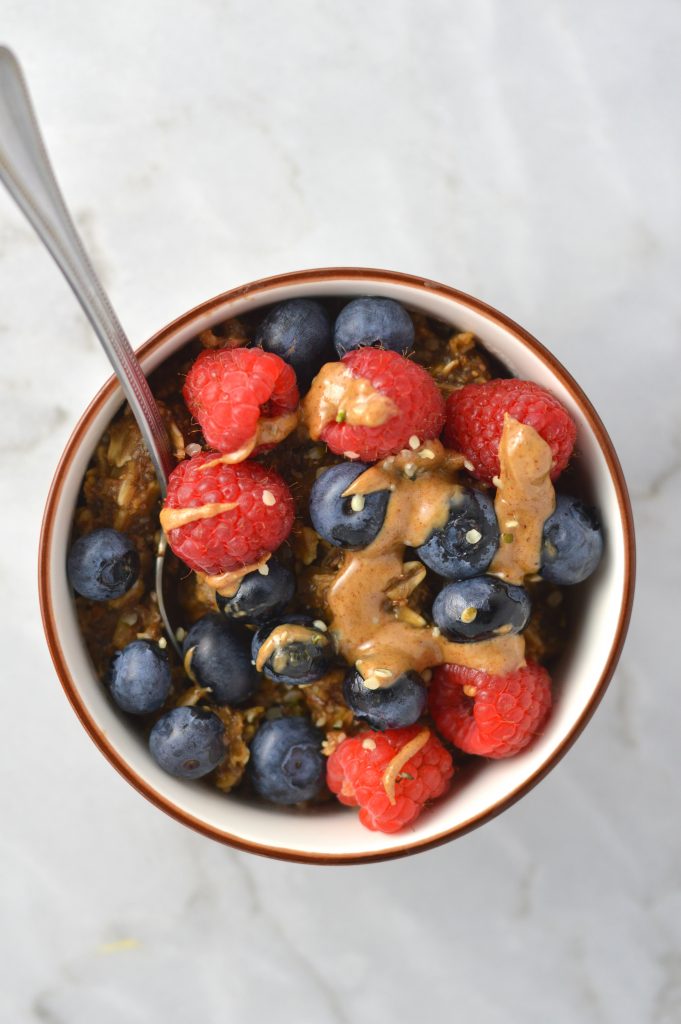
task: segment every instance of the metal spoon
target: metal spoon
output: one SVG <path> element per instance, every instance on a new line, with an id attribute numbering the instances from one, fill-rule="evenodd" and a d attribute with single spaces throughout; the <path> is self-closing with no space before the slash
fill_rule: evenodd
<path id="1" fill-rule="evenodd" d="M 143 371 L 85 251 L 57 184 L 39 129 L 23 74 L 17 60 L 8 48 L 0 46 L 0 178 L 60 268 L 89 320 L 111 363 L 139 427 L 153 464 L 163 497 L 167 490 L 167 478 L 174 464 L 166 428 Z M 166 539 L 162 532 L 155 564 L 155 582 L 159 611 L 169 639 L 179 655 L 180 651 L 166 611 L 163 590 L 163 573 Z"/>

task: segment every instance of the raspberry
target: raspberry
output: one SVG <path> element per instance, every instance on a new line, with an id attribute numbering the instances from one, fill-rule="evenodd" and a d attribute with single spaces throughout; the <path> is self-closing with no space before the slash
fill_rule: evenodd
<path id="1" fill-rule="evenodd" d="M 261 418 L 273 418 L 292 411 L 297 407 L 299 396 L 294 369 L 276 354 L 264 352 L 261 348 L 237 348 L 233 349 L 205 350 L 197 357 L 188 374 L 183 389 L 183 396 L 190 411 L 200 424 L 207 443 L 218 450 L 227 453 L 237 451 L 254 438 Z"/>
<path id="2" fill-rule="evenodd" d="M 443 737 L 465 752 L 496 759 L 512 756 L 528 745 L 544 724 L 551 706 L 551 681 L 548 672 L 536 663 L 528 662 L 526 666 L 506 675 L 494 675 L 478 670 L 451 664 L 442 665 L 435 670 L 429 693 L 430 712 L 437 727 Z M 470 697 L 465 691 L 475 694 Z"/>
<path id="3" fill-rule="evenodd" d="M 371 830 L 389 833 L 398 831 L 415 820 L 428 802 L 444 794 L 448 789 L 454 770 L 451 755 L 429 730 L 416 724 L 405 728 L 363 733 L 358 736 L 344 740 L 329 757 L 327 768 L 327 785 L 343 804 L 353 806 L 360 805 L 360 822 Z M 409 743 L 414 752 L 401 764 L 397 758 Z"/>
<path id="4" fill-rule="evenodd" d="M 211 575 L 227 572 L 256 562 L 277 548 L 289 535 L 294 519 L 294 503 L 287 484 L 276 472 L 252 461 L 229 465 L 216 463 L 216 457 L 210 453 L 203 453 L 181 463 L 170 473 L 167 496 L 161 518 L 172 551 L 193 570 Z M 234 508 L 227 510 L 216 509 L 210 514 L 173 528 L 166 514 L 168 510 L 201 508 L 210 513 L 206 506 L 236 503 Z"/>
<path id="5" fill-rule="evenodd" d="M 567 465 L 575 442 L 576 426 L 568 412 L 552 394 L 536 383 L 513 378 L 492 380 L 484 383 L 467 385 L 452 393 L 446 403 L 445 445 L 464 454 L 474 467 L 473 473 L 480 479 L 491 483 L 500 470 L 498 451 L 506 412 L 521 423 L 532 426 L 549 445 L 553 456 L 551 478 L 555 480 Z"/>
<path id="6" fill-rule="evenodd" d="M 351 370 L 353 377 L 367 379 L 378 392 L 391 399 L 398 409 L 398 413 L 379 426 L 352 425 L 347 423 L 333 422 L 326 425 L 321 434 L 322 439 L 336 455 L 351 452 L 365 461 L 376 461 L 407 447 L 410 438 L 415 435 L 421 442 L 438 436 L 444 423 L 444 402 L 431 376 L 421 367 L 394 351 L 375 349 L 366 347 L 351 352 L 342 358 L 342 363 Z"/>

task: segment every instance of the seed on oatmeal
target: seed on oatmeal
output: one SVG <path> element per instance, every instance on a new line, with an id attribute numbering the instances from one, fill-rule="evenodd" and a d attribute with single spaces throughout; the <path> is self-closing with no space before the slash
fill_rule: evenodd
<path id="1" fill-rule="evenodd" d="M 321 620 L 318 619 L 313 621 L 312 625 L 317 629 L 322 632 L 326 632 L 328 628 L 326 624 Z"/>
<path id="2" fill-rule="evenodd" d="M 182 643 L 186 637 L 187 634 L 185 629 L 179 626 L 175 633 L 176 640 L 180 643 Z"/>
<path id="3" fill-rule="evenodd" d="M 360 457 L 359 453 L 352 451 L 347 451 L 343 452 L 344 457 L 350 459 L 359 459 Z"/>
<path id="4" fill-rule="evenodd" d="M 363 749 L 370 750 L 376 750 L 376 743 L 372 738 L 368 737 L 362 741 L 362 745 Z"/>
<path id="5" fill-rule="evenodd" d="M 352 511 L 356 512 L 360 512 L 364 509 L 365 505 L 365 499 L 363 495 L 359 494 L 354 494 L 351 499 L 351 507 Z"/>
<path id="6" fill-rule="evenodd" d="M 164 649 L 167 647 L 167 639 L 163 636 L 159 638 L 158 643 L 159 648 Z"/>
<path id="7" fill-rule="evenodd" d="M 514 535 L 511 533 L 506 533 L 506 532 L 501 535 L 501 539 L 503 543 L 507 544 L 509 543 L 513 543 L 514 539 Z"/>
<path id="8" fill-rule="evenodd" d="M 379 679 L 378 679 L 373 675 L 364 680 L 364 685 L 366 689 L 372 690 L 376 690 L 382 687 Z"/>
<path id="9" fill-rule="evenodd" d="M 375 669 L 373 674 L 377 677 L 381 679 L 386 679 L 390 678 L 393 674 L 391 670 L 379 668 L 380 669 Z"/>
<path id="10" fill-rule="evenodd" d="M 262 500 L 265 505 L 270 507 L 276 505 L 276 499 L 273 493 L 269 490 L 265 489 L 262 494 Z"/>
<path id="11" fill-rule="evenodd" d="M 419 453 L 420 457 L 426 459 L 431 460 L 435 459 L 435 453 L 431 449 L 425 448 Z"/>
<path id="12" fill-rule="evenodd" d="M 481 532 L 474 528 L 467 531 L 465 535 L 466 541 L 470 544 L 477 544 L 481 540 L 482 536 Z"/>
<path id="13" fill-rule="evenodd" d="M 514 529 L 518 527 L 519 523 L 517 519 L 513 518 L 506 520 L 505 525 L 506 529 Z"/>
<path id="14" fill-rule="evenodd" d="M 324 452 L 322 448 L 318 446 L 315 446 L 308 451 L 306 457 L 310 461 L 319 461 L 323 456 Z"/>
<path id="15" fill-rule="evenodd" d="M 476 619 L 477 615 L 477 609 L 472 606 L 468 606 L 461 612 L 460 620 L 465 623 L 472 623 Z"/>
<path id="16" fill-rule="evenodd" d="M 467 696 L 473 698 L 477 695 L 477 687 L 471 684 L 467 684 L 463 686 L 463 693 Z"/>
<path id="17" fill-rule="evenodd" d="M 420 445 L 420 441 L 417 435 L 411 435 L 408 441 L 409 447 L 413 450 L 417 450 Z"/>
<path id="18" fill-rule="evenodd" d="M 263 563 L 259 565 L 257 570 L 260 575 L 265 576 L 269 575 L 270 569 L 269 565 L 267 563 Z"/>
<path id="19" fill-rule="evenodd" d="M 502 485 L 502 481 L 501 481 L 500 477 L 495 475 L 492 479 L 493 484 L 497 489 L 501 489 Z"/>
<path id="20" fill-rule="evenodd" d="M 503 636 L 509 634 L 513 628 L 512 624 L 507 623 L 493 630 L 496 635 Z"/>
<path id="21" fill-rule="evenodd" d="M 414 463 L 407 463 L 404 467 L 404 472 L 407 477 L 412 478 L 416 475 L 416 467 Z"/>
<path id="22" fill-rule="evenodd" d="M 465 469 L 469 472 L 473 472 L 474 468 L 474 465 L 468 459 L 464 459 L 464 460 L 463 464 Z"/>
<path id="23" fill-rule="evenodd" d="M 187 456 L 192 457 L 201 453 L 202 449 L 201 445 L 196 443 L 190 443 L 185 449 Z"/>
<path id="24" fill-rule="evenodd" d="M 436 625 L 431 631 L 432 637 L 436 638 L 441 636 L 441 630 Z"/>

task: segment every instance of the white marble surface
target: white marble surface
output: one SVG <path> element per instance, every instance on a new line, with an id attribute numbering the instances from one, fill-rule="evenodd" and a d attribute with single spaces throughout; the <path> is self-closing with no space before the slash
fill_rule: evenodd
<path id="1" fill-rule="evenodd" d="M 42 506 L 58 456 L 78 414 L 108 373 L 105 361 L 60 277 L 4 194 L 0 195 L 1 479 L 0 573 L 3 585 L 2 775 L 0 1019 L 57 1024 L 215 1021 L 367 1024 L 381 1019 L 486 1024 L 671 1024 L 681 1019 L 681 935 L 677 638 L 681 479 L 680 130 L 678 113 L 681 6 L 672 0 L 352 2 L 232 0 L 103 2 L 4 0 L 1 32 L 24 62 L 61 182 L 121 317 L 136 343 L 195 302 L 234 285 L 289 268 L 346 263 L 392 267 L 452 283 L 499 306 L 543 339 L 577 377 L 600 411 L 622 457 L 638 519 L 640 573 L 637 604 L 625 656 L 600 710 L 568 758 L 536 791 L 499 819 L 453 845 L 401 862 L 358 868 L 316 869 L 260 860 L 212 844 L 162 816 L 127 786 L 96 751 L 62 696 L 42 638 L 33 577 Z"/>

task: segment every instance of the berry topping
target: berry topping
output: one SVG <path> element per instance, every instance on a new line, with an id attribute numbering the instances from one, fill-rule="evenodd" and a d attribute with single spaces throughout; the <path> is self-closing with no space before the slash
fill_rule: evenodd
<path id="1" fill-rule="evenodd" d="M 415 336 L 414 327 L 410 316 L 400 304 L 392 299 L 377 297 L 362 297 L 352 301 L 346 305 L 337 318 L 334 327 L 334 344 L 340 358 L 350 351 L 365 346 L 373 346 L 394 351 L 406 355 L 413 350 Z"/>
<path id="2" fill-rule="evenodd" d="M 277 355 L 258 348 L 236 348 L 232 349 L 205 350 L 197 357 L 188 374 L 183 389 L 183 395 L 190 411 L 200 424 L 207 443 L 223 453 L 238 453 L 241 459 L 248 457 L 260 442 L 269 441 L 266 431 L 258 438 L 259 424 L 266 428 L 266 423 L 297 409 L 299 397 L 294 370 Z M 291 418 L 290 429 L 295 427 L 295 418 Z"/>
<path id="3" fill-rule="evenodd" d="M 555 480 L 566 467 L 573 449 L 576 433 L 575 424 L 568 412 L 552 394 L 536 383 L 513 378 L 492 380 L 481 384 L 469 384 L 452 393 L 447 400 L 444 439 L 446 445 L 463 453 L 473 466 L 472 472 L 480 479 L 491 483 L 500 472 L 499 445 L 504 424 L 504 415 L 508 414 L 519 422 L 533 427 L 548 444 L 553 456 L 551 479 Z"/>
<path id="4" fill-rule="evenodd" d="M 252 461 L 229 465 L 222 464 L 211 453 L 204 453 L 178 464 L 169 477 L 167 495 L 161 520 L 173 552 L 193 570 L 210 575 L 217 575 L 256 563 L 278 548 L 289 535 L 294 519 L 294 503 L 287 485 L 276 472 Z"/>
<path id="5" fill-rule="evenodd" d="M 238 705 L 252 696 L 258 685 L 258 676 L 251 662 L 250 647 L 247 636 L 219 614 L 210 614 L 195 622 L 184 639 L 182 648 L 185 668 L 192 679 L 202 687 L 209 689 L 211 701 L 218 705 Z"/>
<path id="6" fill-rule="evenodd" d="M 330 319 L 325 309 L 319 302 L 309 299 L 291 299 L 277 305 L 267 314 L 256 335 L 256 345 L 279 356 L 292 366 L 300 383 L 307 384 L 316 373 L 322 364 L 333 357 Z"/>
<path id="7" fill-rule="evenodd" d="M 102 528 L 80 537 L 71 547 L 67 561 L 67 573 L 72 587 L 80 595 L 93 601 L 106 601 L 120 597 L 132 588 L 138 577 L 140 568 L 138 554 L 132 541 L 125 535 L 114 529 Z"/>
<path id="8" fill-rule="evenodd" d="M 557 494 L 555 512 L 544 522 L 540 573 L 545 580 L 560 585 L 569 585 L 582 582 L 595 571 L 601 559 L 603 548 L 603 536 L 596 509 L 588 507 L 576 498 Z"/>
<path id="9" fill-rule="evenodd" d="M 343 357 L 342 365 L 349 372 L 348 381 L 359 380 L 368 382 L 372 389 L 387 400 L 391 407 L 386 418 L 375 425 L 367 425 L 346 415 L 341 398 L 335 418 L 322 428 L 320 436 L 334 453 L 373 462 L 408 447 L 410 438 L 415 437 L 421 442 L 437 437 L 442 429 L 444 418 L 444 403 L 439 391 L 431 376 L 421 367 L 396 352 L 369 348 L 360 348 Z"/>
<path id="10" fill-rule="evenodd" d="M 171 685 L 171 674 L 167 656 L 155 643 L 143 639 L 134 641 L 115 653 L 111 662 L 107 680 L 113 699 L 120 708 L 128 713 L 141 715 L 159 710 L 167 699 Z"/>
<path id="11" fill-rule="evenodd" d="M 252 658 L 255 662 L 257 670 L 263 672 L 268 679 L 291 686 L 311 683 L 323 677 L 331 669 L 335 655 L 334 648 L 322 622 L 303 615 L 291 615 L 285 621 L 275 620 L 267 622 L 257 630 L 252 641 Z"/>
<path id="12" fill-rule="evenodd" d="M 226 597 L 219 593 L 216 596 L 218 607 L 226 617 L 248 623 L 261 622 L 281 611 L 292 599 L 295 593 L 296 585 L 295 577 L 292 571 L 281 564 L 277 559 L 271 558 L 258 570 L 252 571 L 243 577 L 235 593 L 230 597 Z"/>
<path id="13" fill-rule="evenodd" d="M 208 774 L 224 760 L 227 752 L 224 736 L 224 725 L 215 713 L 195 707 L 181 706 L 173 709 L 161 717 L 152 728 L 149 738 L 149 750 L 162 769 L 174 776 L 186 779 L 196 779 Z"/>
<path id="14" fill-rule="evenodd" d="M 499 542 L 499 530 L 493 502 L 485 493 L 468 488 L 459 488 L 451 498 L 449 518 L 443 528 L 434 529 L 426 543 L 416 549 L 419 558 L 430 568 L 447 579 L 463 579 L 482 573 L 489 567 Z"/>
<path id="15" fill-rule="evenodd" d="M 514 755 L 528 745 L 544 725 L 551 706 L 551 681 L 548 672 L 536 663 L 528 662 L 524 667 L 505 675 L 494 675 L 478 670 L 450 664 L 441 666 L 435 670 L 429 693 L 430 712 L 437 727 L 444 738 L 465 752 L 495 759 Z"/>
<path id="16" fill-rule="evenodd" d="M 358 671 L 351 671 L 345 678 L 343 690 L 345 700 L 355 716 L 365 721 L 374 728 L 379 730 L 399 728 L 410 725 L 417 721 L 424 712 L 427 702 L 426 688 L 420 675 L 413 671 L 402 674 L 389 686 L 370 689 L 366 687 L 364 678 Z"/>
<path id="17" fill-rule="evenodd" d="M 360 462 L 343 462 L 326 469 L 316 480 L 311 490 L 309 508 L 311 520 L 317 533 L 334 546 L 346 549 L 360 549 L 369 545 L 377 536 L 383 524 L 390 495 L 389 490 L 376 491 L 366 495 L 342 496 L 347 489 L 369 466 Z"/>
<path id="18" fill-rule="evenodd" d="M 447 639 L 457 642 L 472 642 L 485 640 L 521 632 L 527 624 L 531 610 L 530 598 L 523 587 L 509 584 L 491 574 L 451 583 L 442 589 L 435 599 L 432 611 L 435 624 Z"/>
<path id="19" fill-rule="evenodd" d="M 413 726 L 381 732 L 366 732 L 342 742 L 329 758 L 327 768 L 327 785 L 343 804 L 360 806 L 360 822 L 371 830 L 393 833 L 412 823 L 419 815 L 427 802 L 444 794 L 448 789 L 454 770 L 451 756 L 438 739 L 426 728 Z"/>
<path id="20" fill-rule="evenodd" d="M 323 793 L 325 765 L 321 747 L 323 734 L 304 718 L 292 717 L 267 721 L 259 728 L 251 745 L 249 771 L 254 788 L 261 797 L 274 803 L 290 805 L 315 799 Z"/>

